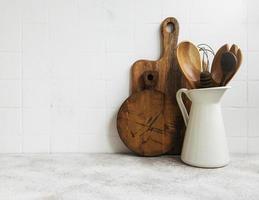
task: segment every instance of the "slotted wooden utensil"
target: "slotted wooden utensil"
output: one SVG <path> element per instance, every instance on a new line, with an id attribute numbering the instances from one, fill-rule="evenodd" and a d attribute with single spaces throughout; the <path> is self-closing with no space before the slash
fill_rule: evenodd
<path id="1" fill-rule="evenodd" d="M 228 84 L 230 80 L 231 80 L 238 70 L 242 62 L 242 53 L 240 49 L 237 45 L 233 44 L 230 49 L 228 44 L 225 44 L 218 50 L 213 60 L 211 71 L 212 77 L 218 86 L 222 85 L 220 84 L 226 85 Z M 221 63 L 221 58 L 224 53 L 227 53 L 225 52 L 229 52 L 233 54 L 236 58 L 236 64 L 234 68 L 231 73 L 228 73 L 228 75 L 225 79 L 224 83 L 221 83 L 221 81 L 224 75 L 222 70 Z"/>
<path id="2" fill-rule="evenodd" d="M 214 57 L 212 64 L 211 71 L 212 78 L 216 83 L 219 87 L 223 74 L 222 73 L 221 64 L 221 60 L 222 54 L 229 51 L 229 46 L 230 45 L 226 44 L 224 45 L 219 49 Z"/>
<path id="3" fill-rule="evenodd" d="M 232 52 L 236 57 L 237 62 L 235 68 L 236 69 L 232 71 L 234 72 L 226 79 L 225 84 L 226 85 L 228 84 L 233 77 L 237 72 L 239 69 L 242 62 L 243 57 L 242 54 L 241 50 L 240 49 L 237 45 L 233 44 L 231 48 L 230 47 L 230 52 Z"/>
<path id="4" fill-rule="evenodd" d="M 226 52 L 221 55 L 221 61 L 220 65 L 221 65 L 222 76 L 220 84 L 220 86 L 224 86 L 226 85 L 226 81 L 230 79 L 229 78 L 236 72 L 237 59 L 235 55 L 230 51 L 228 52 Z"/>

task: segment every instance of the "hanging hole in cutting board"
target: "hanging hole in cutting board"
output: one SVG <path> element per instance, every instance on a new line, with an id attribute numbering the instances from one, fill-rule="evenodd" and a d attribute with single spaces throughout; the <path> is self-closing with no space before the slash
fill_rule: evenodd
<path id="1" fill-rule="evenodd" d="M 153 76 L 152 74 L 149 74 L 147 78 L 148 78 L 148 80 L 152 81 L 154 77 Z"/>
<path id="2" fill-rule="evenodd" d="M 169 22 L 166 26 L 166 31 L 169 33 L 173 33 L 174 31 L 174 24 L 171 22 Z"/>

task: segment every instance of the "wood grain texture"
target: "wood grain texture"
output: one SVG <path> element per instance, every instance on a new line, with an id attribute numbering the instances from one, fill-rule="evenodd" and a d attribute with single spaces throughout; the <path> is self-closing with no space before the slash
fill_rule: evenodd
<path id="1" fill-rule="evenodd" d="M 221 58 L 223 54 L 227 52 L 231 52 L 236 57 L 237 61 L 235 69 L 231 75 L 227 77 L 224 83 L 224 85 L 227 85 L 229 82 L 231 80 L 238 70 L 242 62 L 242 53 L 238 46 L 234 44 L 230 48 L 228 44 L 225 44 L 219 49 L 214 57 L 211 70 L 212 77 L 215 81 L 218 86 L 221 84 L 221 81 L 223 77 L 223 72 L 221 66 Z"/>
<path id="2" fill-rule="evenodd" d="M 157 71 L 159 75 L 159 81 L 155 89 L 164 93 L 169 96 L 173 96 L 172 91 L 181 85 L 181 74 L 179 70 L 176 55 L 176 48 L 178 40 L 179 28 L 179 24 L 175 18 L 167 18 L 162 22 L 161 27 L 162 51 L 160 59 L 156 61 L 144 60 L 139 60 L 134 63 L 132 67 L 132 93 L 138 92 L 144 89 L 144 83 L 142 77 L 141 77 L 145 71 Z M 168 27 L 173 27 L 173 31 L 171 32 L 168 31 Z"/>
<path id="3" fill-rule="evenodd" d="M 212 77 L 214 81 L 215 81 L 218 86 L 219 86 L 223 75 L 220 62 L 221 62 L 221 60 L 222 54 L 229 51 L 229 46 L 230 45 L 226 44 L 224 45 L 220 48 L 219 49 L 214 57 L 212 64 L 211 71 Z"/>
<path id="4" fill-rule="evenodd" d="M 198 48 L 192 43 L 188 41 L 184 41 L 186 42 L 181 42 L 178 46 L 176 52 L 177 50 L 177 57 L 181 71 L 184 75 L 186 79 L 189 83 L 192 89 L 198 88 L 200 79 L 200 74 L 202 70 L 200 55 Z"/>
<path id="5" fill-rule="evenodd" d="M 171 102 L 166 97 L 163 93 L 152 89 L 148 89 L 133 94 L 124 102 L 119 111 L 117 119 L 117 128 L 119 133 L 122 140 L 129 149 L 138 154 L 144 156 L 157 156 L 163 154 L 167 152 L 172 149 L 173 143 L 173 138 L 176 130 L 172 121 L 174 121 L 173 106 Z"/>
<path id="6" fill-rule="evenodd" d="M 134 152 L 140 155 L 145 156 L 157 156 L 165 153 L 172 149 L 173 142 L 173 138 L 175 135 L 176 130 L 174 122 L 175 120 L 174 110 L 174 106 L 171 100 L 167 98 L 165 94 L 154 89 L 159 81 L 159 75 L 157 71 L 145 71 L 143 74 L 144 90 L 135 93 L 130 96 L 122 105 L 119 111 L 117 118 L 117 128 L 120 136 L 125 145 Z"/>
<path id="7" fill-rule="evenodd" d="M 185 128 L 181 113 L 178 107 L 176 99 L 176 92 L 181 88 L 186 86 L 186 82 L 179 69 L 176 54 L 176 49 L 178 40 L 179 28 L 178 21 L 174 18 L 171 17 L 164 20 L 161 25 L 162 52 L 160 57 L 157 61 L 145 60 L 140 60 L 135 62 L 132 67 L 131 76 L 131 90 L 132 94 L 125 102 L 122 106 L 118 115 L 118 130 L 122 139 L 127 146 L 134 151 L 134 147 L 137 147 L 138 153 L 135 149 L 135 152 L 141 155 L 159 155 L 169 151 L 172 154 L 180 154 Z M 152 90 L 146 90 L 144 75 L 145 71 L 156 71 L 158 74 L 158 81 Z M 148 131 L 137 139 L 129 138 L 131 128 L 135 131 L 145 130 Z M 161 113 L 155 123 L 155 130 L 149 127 L 151 122 L 159 113 Z M 143 141 L 148 138 L 155 144 L 150 153 L 148 149 L 152 147 L 152 142 L 144 143 L 146 145 L 141 145 Z M 135 125 L 140 122 L 143 125 Z M 133 119 L 133 122 L 129 122 Z"/>

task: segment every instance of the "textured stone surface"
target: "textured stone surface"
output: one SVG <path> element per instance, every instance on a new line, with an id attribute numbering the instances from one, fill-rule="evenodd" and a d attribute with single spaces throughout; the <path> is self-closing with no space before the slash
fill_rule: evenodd
<path id="1" fill-rule="evenodd" d="M 119 199 L 123 200 L 132 199 L 145 199 L 149 200 L 156 199 L 198 200 L 202 199 L 239 200 L 244 199 L 255 200 L 259 200 L 259 155 L 233 155 L 231 163 L 226 168 L 212 169 L 203 169 L 191 167 L 181 163 L 178 157 L 173 157 L 169 156 L 152 158 L 138 157 L 132 155 L 114 154 L 56 154 L 12 155 L 2 154 L 0 157 L 0 199 L 6 200 L 10 199 L 35 200 L 58 200 L 69 199 L 74 200 L 101 199 L 110 200 Z"/>

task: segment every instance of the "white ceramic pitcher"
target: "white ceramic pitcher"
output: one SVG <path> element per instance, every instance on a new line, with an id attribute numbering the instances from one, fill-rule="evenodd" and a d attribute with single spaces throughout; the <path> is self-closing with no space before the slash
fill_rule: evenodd
<path id="1" fill-rule="evenodd" d="M 226 86 L 224 87 L 216 87 L 200 89 L 193 89 L 189 90 L 184 88 L 178 90 L 176 97 L 177 97 L 177 101 L 183 116 L 185 124 L 187 127 L 186 131 L 182 150 L 181 159 L 185 163 L 193 166 L 209 168 L 223 167 L 229 163 L 229 155 L 227 143 L 225 134 L 225 130 L 222 117 L 220 101 L 224 93 L 230 87 Z M 182 93 L 185 93 L 187 97 L 191 100 L 192 104 L 189 116 L 187 112 L 182 100 Z"/>

